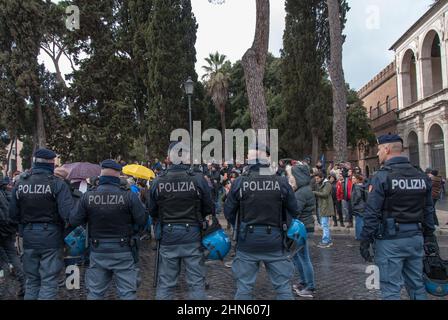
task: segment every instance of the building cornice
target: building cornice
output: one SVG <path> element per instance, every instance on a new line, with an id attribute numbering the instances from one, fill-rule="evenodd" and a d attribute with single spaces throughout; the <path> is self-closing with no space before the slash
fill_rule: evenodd
<path id="1" fill-rule="evenodd" d="M 448 3 L 448 0 L 440 0 L 437 2 L 433 4 L 431 8 L 427 11 L 399 38 L 389 49 L 390 50 L 396 51 L 397 48 L 404 42 L 419 28 L 426 22 L 426 20 Z"/>
<path id="2" fill-rule="evenodd" d="M 372 79 L 358 91 L 358 95 L 360 99 L 364 99 L 366 97 L 375 90 L 389 80 L 395 76 L 396 76 L 396 72 L 395 61 L 391 63 L 386 67 L 382 70 Z"/>

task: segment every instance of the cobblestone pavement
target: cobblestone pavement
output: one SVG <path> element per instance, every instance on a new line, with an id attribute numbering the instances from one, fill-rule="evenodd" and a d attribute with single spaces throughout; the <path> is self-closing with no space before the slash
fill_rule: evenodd
<path id="1" fill-rule="evenodd" d="M 366 290 L 365 283 L 368 276 L 365 272 L 367 266 L 359 255 L 359 243 L 350 235 L 342 235 L 334 234 L 334 247 L 324 249 L 316 248 L 320 236 L 315 235 L 311 242 L 311 254 L 315 272 L 317 291 L 314 299 L 323 300 L 371 300 L 380 299 L 379 290 Z M 230 268 L 225 267 L 222 262 L 207 262 L 207 280 L 210 286 L 207 292 L 208 298 L 214 300 L 232 300 L 235 292 L 235 285 Z M 153 241 L 145 240 L 142 245 L 140 266 L 142 278 L 142 283 L 138 291 L 138 299 L 154 299 L 155 290 L 152 286 L 153 281 L 154 261 L 155 252 L 152 248 L 156 245 Z M 262 265 L 256 284 L 256 299 L 264 300 L 275 299 L 275 294 Z M 81 289 L 68 291 L 65 287 L 60 289 L 59 298 L 72 300 L 85 299 L 84 270 L 81 268 Z M 5 283 L 0 284 L 0 299 L 15 299 L 16 282 L 6 273 Z M 176 299 L 188 299 L 187 288 L 182 271 L 176 294 Z M 448 259 L 448 237 L 439 237 L 442 256 Z M 113 286 L 108 291 L 107 299 L 116 299 L 115 290 Z M 403 298 L 407 299 L 407 295 L 403 290 Z M 226 261 L 232 258 L 228 256 Z"/>

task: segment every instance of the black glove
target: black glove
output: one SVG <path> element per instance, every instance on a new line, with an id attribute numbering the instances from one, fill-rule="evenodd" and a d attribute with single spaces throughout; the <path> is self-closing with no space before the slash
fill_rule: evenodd
<path id="1" fill-rule="evenodd" d="M 369 240 L 362 240 L 360 244 L 360 252 L 361 256 L 365 259 L 366 262 L 373 262 L 373 258 L 370 252 L 370 248 L 371 244 Z"/>
<path id="2" fill-rule="evenodd" d="M 426 255 L 429 256 L 434 256 L 439 254 L 439 247 L 437 242 L 437 238 L 433 235 L 429 236 L 425 236 L 424 239 L 424 250 Z"/>

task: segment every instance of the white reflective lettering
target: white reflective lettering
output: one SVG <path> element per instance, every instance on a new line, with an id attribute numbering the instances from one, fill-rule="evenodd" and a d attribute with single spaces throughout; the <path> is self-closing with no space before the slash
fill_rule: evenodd
<path id="1" fill-rule="evenodd" d="M 365 273 L 370 274 L 367 278 L 365 284 L 367 289 L 370 290 L 379 290 L 380 288 L 380 272 L 378 266 L 374 265 L 368 265 L 366 269 Z"/>
<path id="2" fill-rule="evenodd" d="M 66 281 L 66 286 L 67 290 L 75 290 L 73 289 L 79 290 L 80 288 L 80 271 L 77 265 L 68 265 L 65 272 L 67 276 Z"/>

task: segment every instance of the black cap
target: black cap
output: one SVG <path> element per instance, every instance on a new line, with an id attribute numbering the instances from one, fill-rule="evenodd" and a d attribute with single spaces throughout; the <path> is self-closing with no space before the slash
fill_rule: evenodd
<path id="1" fill-rule="evenodd" d="M 403 140 L 402 139 L 399 135 L 393 134 L 386 134 L 388 135 L 383 135 L 378 137 L 377 140 L 378 145 L 391 143 L 400 142 L 403 144 Z"/>
<path id="2" fill-rule="evenodd" d="M 43 148 L 36 150 L 34 154 L 34 157 L 37 158 L 49 160 L 56 158 L 56 153 L 51 150 Z"/>
<path id="3" fill-rule="evenodd" d="M 265 145 L 266 144 L 259 142 L 254 143 L 250 144 L 248 150 L 265 151 L 267 155 L 270 155 L 270 151 L 269 147 Z"/>
<path id="4" fill-rule="evenodd" d="M 122 166 L 111 159 L 106 159 L 108 160 L 104 160 L 101 164 L 101 168 L 104 169 L 112 169 L 117 171 L 121 171 L 122 170 Z"/>

